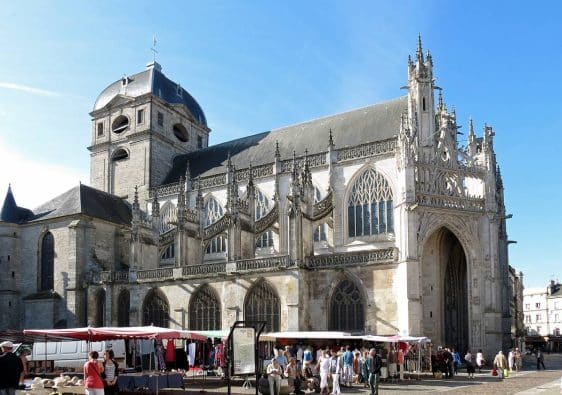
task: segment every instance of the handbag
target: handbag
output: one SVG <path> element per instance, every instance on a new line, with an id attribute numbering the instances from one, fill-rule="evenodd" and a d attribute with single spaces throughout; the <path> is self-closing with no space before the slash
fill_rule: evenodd
<path id="1" fill-rule="evenodd" d="M 505 378 L 509 377 L 509 371 L 508 369 L 504 369 L 503 372 L 503 374 Z"/>
<path id="2" fill-rule="evenodd" d="M 497 376 L 498 374 L 496 367 L 495 366 L 492 370 L 492 376 Z"/>

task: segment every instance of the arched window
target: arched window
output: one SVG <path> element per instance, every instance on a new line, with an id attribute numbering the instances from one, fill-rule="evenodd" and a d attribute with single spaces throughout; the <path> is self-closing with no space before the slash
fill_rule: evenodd
<path id="1" fill-rule="evenodd" d="M 221 310 L 219 298 L 210 286 L 204 284 L 192 297 L 189 306 L 189 314 L 190 330 L 217 330 L 221 329 Z"/>
<path id="2" fill-rule="evenodd" d="M 224 215 L 224 211 L 222 207 L 215 198 L 211 196 L 207 201 L 205 205 L 204 213 L 205 217 L 205 226 L 209 226 L 218 220 Z M 227 238 L 223 235 L 219 235 L 210 241 L 207 246 L 206 253 L 209 254 L 222 253 L 226 252 Z"/>
<path id="3" fill-rule="evenodd" d="M 381 234 L 393 233 L 393 207 L 392 192 L 386 179 L 379 173 L 372 169 L 368 169 L 354 183 L 348 203 L 348 233 L 349 237 L 371 236 Z"/>
<path id="4" fill-rule="evenodd" d="M 39 287 L 41 291 L 50 290 L 54 289 L 54 238 L 51 232 L 47 232 L 43 237 L 41 245 L 41 262 L 40 283 L 40 287 Z"/>
<path id="5" fill-rule="evenodd" d="M 224 215 L 224 211 L 222 207 L 219 203 L 214 197 L 210 197 L 207 201 L 205 205 L 204 211 L 205 219 L 205 226 L 208 226 L 214 223 Z"/>
<path id="6" fill-rule="evenodd" d="M 261 280 L 250 290 L 246 297 L 244 305 L 244 319 L 248 321 L 266 321 L 267 323 L 264 331 L 268 332 L 280 330 L 280 301 L 275 291 L 269 283 L 264 280 Z"/>
<path id="7" fill-rule="evenodd" d="M 160 294 L 160 292 L 153 288 L 148 294 L 145 299 L 143 306 L 143 325 L 153 325 L 166 328 L 169 327 L 169 306 L 164 296 Z"/>
<path id="8" fill-rule="evenodd" d="M 112 161 L 115 161 L 113 162 L 124 160 L 129 158 L 128 152 L 124 149 L 123 148 L 119 148 L 113 153 L 112 157 Z"/>
<path id="9" fill-rule="evenodd" d="M 323 223 L 316 228 L 314 232 L 314 242 L 326 242 L 327 240 L 327 224 Z M 318 187 L 315 186 L 314 203 L 317 203 L 321 201 L 323 197 Z"/>
<path id="10" fill-rule="evenodd" d="M 128 327 L 130 324 L 130 314 L 129 316 L 130 309 L 130 294 L 128 290 L 125 289 L 120 292 L 118 299 L 117 318 L 119 328 L 120 327 Z"/>
<path id="11" fill-rule="evenodd" d="M 269 200 L 257 187 L 255 190 L 255 219 L 258 220 L 264 217 L 270 210 L 270 205 Z M 274 239 L 273 230 L 269 229 L 256 239 L 256 248 L 270 248 L 274 246 Z"/>
<path id="12" fill-rule="evenodd" d="M 117 134 L 121 133 L 127 129 L 129 125 L 129 120 L 126 116 L 122 115 L 120 115 L 113 121 L 112 126 L 112 131 Z"/>
<path id="13" fill-rule="evenodd" d="M 364 326 L 365 322 L 364 315 L 364 306 L 362 297 L 359 289 L 356 284 L 348 279 L 344 279 L 337 286 L 330 300 L 330 308 L 329 331 L 348 331 L 357 332 L 364 331 Z"/>
<path id="14" fill-rule="evenodd" d="M 96 327 L 103 327 L 105 322 L 106 302 L 106 294 L 105 290 L 101 289 L 96 293 L 96 300 L 94 320 L 93 325 Z"/>
<path id="15" fill-rule="evenodd" d="M 174 222 L 177 221 L 177 209 L 175 205 L 171 202 L 167 201 L 162 207 L 160 211 L 160 234 L 165 233 L 175 227 Z"/>

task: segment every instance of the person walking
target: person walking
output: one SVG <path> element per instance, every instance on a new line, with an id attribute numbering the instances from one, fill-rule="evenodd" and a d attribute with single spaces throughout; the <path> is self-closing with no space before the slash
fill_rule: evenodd
<path id="1" fill-rule="evenodd" d="M 508 360 L 508 365 L 510 373 L 514 370 L 514 349 L 510 349 L 509 354 L 508 352 L 507 362 Z"/>
<path id="2" fill-rule="evenodd" d="M 514 356 L 515 364 L 515 371 L 517 372 L 521 371 L 522 365 L 522 356 L 520 350 L 519 352 L 519 348 L 515 348 Z"/>
<path id="3" fill-rule="evenodd" d="M 544 361 L 544 357 L 542 352 L 541 349 L 537 349 L 536 357 L 537 365 L 537 370 L 540 370 L 540 366 L 542 366 L 543 370 L 547 370 L 545 368 Z"/>
<path id="4" fill-rule="evenodd" d="M 502 379 L 504 378 L 504 369 L 507 369 L 507 361 L 505 356 L 501 350 L 500 350 L 496 356 L 495 356 L 493 364 L 496 369 L 497 369 L 499 378 Z"/>
<path id="5" fill-rule="evenodd" d="M 343 374 L 342 379 L 344 386 L 351 386 L 353 373 L 353 368 L 354 356 L 351 350 L 349 345 L 347 345 L 343 354 Z"/>
<path id="6" fill-rule="evenodd" d="M 328 381 L 328 377 L 330 373 L 330 352 L 323 350 L 318 360 L 318 369 L 320 376 L 320 394 L 323 395 L 329 393 Z"/>
<path id="7" fill-rule="evenodd" d="M 467 352 L 464 359 L 466 364 L 468 379 L 474 379 L 475 368 L 472 354 L 470 350 L 467 350 Z"/>
<path id="8" fill-rule="evenodd" d="M 84 365 L 83 371 L 84 377 L 85 395 L 104 395 L 104 384 L 102 379 L 103 367 L 101 363 L 97 361 L 99 355 L 97 351 L 89 351 L 89 359 Z"/>
<path id="9" fill-rule="evenodd" d="M 266 369 L 268 376 L 270 395 L 279 395 L 281 388 L 281 379 L 282 369 L 277 359 L 274 357 L 269 364 Z"/>
<path id="10" fill-rule="evenodd" d="M 370 351 L 370 355 L 368 360 L 369 374 L 369 379 L 370 395 L 378 395 L 378 387 L 379 383 L 382 364 L 382 360 L 380 356 L 377 352 L 373 347 Z"/>
<path id="11" fill-rule="evenodd" d="M 330 395 L 341 395 L 340 382 L 340 377 L 343 371 L 343 368 L 341 352 L 337 352 L 339 353 L 334 353 L 330 361 L 330 374 L 332 378 L 332 391 Z"/>
<path id="12" fill-rule="evenodd" d="M 453 371 L 454 375 L 457 375 L 458 373 L 458 369 L 461 364 L 461 360 L 460 355 L 453 347 L 452 351 L 453 365 Z"/>
<path id="13" fill-rule="evenodd" d="M 118 393 L 117 379 L 119 366 L 114 357 L 114 353 L 112 349 L 107 349 L 104 354 L 103 371 L 102 377 L 104 382 L 104 387 L 105 395 L 114 395 Z"/>
<path id="14" fill-rule="evenodd" d="M 485 364 L 486 362 L 483 353 L 481 349 L 479 349 L 476 355 L 476 364 L 480 373 L 481 373 L 481 369 Z"/>
<path id="15" fill-rule="evenodd" d="M 12 352 L 14 346 L 12 342 L 8 341 L 4 341 L 0 345 L 2 352 L 0 356 L 0 395 L 14 395 L 19 384 L 20 376 L 24 369 L 24 367 L 21 359 Z"/>

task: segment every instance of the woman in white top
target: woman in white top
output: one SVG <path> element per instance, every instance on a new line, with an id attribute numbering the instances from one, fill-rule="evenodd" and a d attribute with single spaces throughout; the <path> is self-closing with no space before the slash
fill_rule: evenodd
<path id="1" fill-rule="evenodd" d="M 270 395 L 279 395 L 281 388 L 281 378 L 282 370 L 275 356 L 267 367 L 268 380 L 269 382 Z"/>
<path id="2" fill-rule="evenodd" d="M 320 391 L 321 395 L 329 393 L 328 380 L 328 376 L 330 372 L 330 357 L 326 351 L 322 351 L 322 353 L 318 361 L 318 368 L 320 375 Z"/>
<path id="3" fill-rule="evenodd" d="M 481 373 L 481 369 L 484 364 L 485 364 L 485 360 L 481 349 L 479 349 L 476 356 L 476 363 L 478 367 L 479 373 Z"/>

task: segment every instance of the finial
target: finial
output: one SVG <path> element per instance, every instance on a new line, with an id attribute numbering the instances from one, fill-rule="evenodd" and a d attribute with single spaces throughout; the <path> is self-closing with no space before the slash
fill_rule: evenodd
<path id="1" fill-rule="evenodd" d="M 416 55 L 419 62 L 420 60 L 423 64 L 423 53 L 422 44 L 421 33 L 419 33 L 418 36 L 418 41 Z"/>
<path id="2" fill-rule="evenodd" d="M 442 94 L 442 90 L 439 90 L 438 97 L 438 105 L 437 107 L 438 111 L 444 110 L 443 109 L 444 107 Z"/>
<path id="3" fill-rule="evenodd" d="M 469 139 L 475 138 L 473 137 L 475 136 L 474 129 L 473 120 L 472 116 L 470 116 L 469 121 Z"/>
<path id="4" fill-rule="evenodd" d="M 250 160 L 249 164 L 248 173 L 248 185 L 253 185 L 253 173 L 252 164 Z"/>
<path id="5" fill-rule="evenodd" d="M 294 149 L 293 152 L 292 166 L 292 170 L 293 174 L 295 174 L 297 170 L 296 159 L 296 153 Z"/>
<path id="6" fill-rule="evenodd" d="M 332 147 L 334 146 L 332 130 L 330 127 L 329 132 L 329 146 Z"/>
<path id="7" fill-rule="evenodd" d="M 140 210 L 140 206 L 138 198 L 138 187 L 139 186 L 135 185 L 134 192 L 134 198 L 132 207 L 135 212 L 139 210 Z"/>
<path id="8" fill-rule="evenodd" d="M 185 179 L 188 181 L 192 180 L 191 179 L 190 167 L 190 163 L 189 159 L 186 163 Z"/>
<path id="9" fill-rule="evenodd" d="M 159 52 L 156 49 L 157 42 L 156 35 L 153 35 L 152 45 L 151 50 L 153 53 L 153 62 L 156 63 L 156 54 Z"/>

